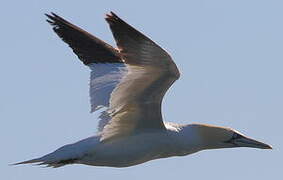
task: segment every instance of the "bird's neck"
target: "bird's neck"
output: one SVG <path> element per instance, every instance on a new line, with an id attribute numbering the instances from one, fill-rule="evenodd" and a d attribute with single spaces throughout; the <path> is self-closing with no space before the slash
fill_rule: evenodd
<path id="1" fill-rule="evenodd" d="M 183 126 L 181 127 L 176 131 L 169 130 L 172 138 L 171 142 L 177 147 L 175 152 L 177 156 L 181 156 L 191 154 L 199 151 L 202 150 L 202 141 L 198 134 L 198 132 L 192 127 L 188 125 L 187 126 Z"/>

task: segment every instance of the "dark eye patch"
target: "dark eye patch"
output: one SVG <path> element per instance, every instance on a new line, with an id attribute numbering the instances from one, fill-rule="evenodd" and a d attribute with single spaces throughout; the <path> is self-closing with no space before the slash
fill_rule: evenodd
<path id="1" fill-rule="evenodd" d="M 238 139 L 243 137 L 243 136 L 237 133 L 234 133 L 232 137 L 232 140 Z"/>
<path id="2" fill-rule="evenodd" d="M 238 139 L 243 137 L 243 136 L 235 132 L 234 132 L 232 137 L 230 137 L 232 138 L 226 141 L 223 142 L 226 143 L 230 143 L 236 145 L 234 142 L 234 140 Z"/>

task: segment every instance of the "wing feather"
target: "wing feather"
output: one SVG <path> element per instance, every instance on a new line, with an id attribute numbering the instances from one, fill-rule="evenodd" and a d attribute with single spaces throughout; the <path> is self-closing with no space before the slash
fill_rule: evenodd
<path id="1" fill-rule="evenodd" d="M 128 70 L 126 74 L 111 94 L 109 111 L 111 114 L 111 119 L 108 124 L 106 124 L 102 132 L 102 136 L 101 140 L 108 140 L 110 139 L 128 135 L 140 131 L 153 130 L 160 129 L 158 130 L 166 129 L 162 120 L 161 105 L 163 97 L 169 88 L 179 77 L 179 72 L 175 64 L 168 53 L 147 37 L 129 25 L 112 12 L 106 18 L 115 39 L 123 60 L 127 66 Z"/>
<path id="2" fill-rule="evenodd" d="M 100 116 L 99 129 L 102 135 L 101 140 L 103 141 L 127 135 L 142 130 L 147 130 L 166 129 L 162 120 L 161 106 L 163 97 L 172 84 L 179 78 L 180 74 L 175 64 L 168 53 L 147 37 L 125 22 L 112 12 L 106 16 L 106 20 L 109 24 L 118 47 L 118 50 L 92 35 L 67 21 L 61 17 L 55 14 L 47 15 L 48 19 L 47 22 L 51 24 L 56 34 L 73 49 L 81 61 L 91 69 L 90 84 L 90 92 L 91 113 L 103 107 Z"/>
<path id="3" fill-rule="evenodd" d="M 94 64 L 94 63 L 89 65 L 90 69 L 91 69 L 90 84 L 90 92 L 91 112 L 93 112 L 102 107 L 109 107 L 109 101 L 111 93 L 120 82 L 122 78 L 127 71 L 127 70 L 124 64 L 120 63 Z"/>
<path id="4" fill-rule="evenodd" d="M 54 13 L 51 13 L 51 15 L 47 14 L 45 15 L 50 19 L 46 19 L 48 23 L 53 26 L 53 29 L 56 34 L 73 49 L 73 51 L 79 58 L 83 63 L 89 67 L 91 71 L 90 78 L 89 89 L 91 108 L 91 112 L 93 112 L 103 107 L 104 107 L 99 117 L 100 120 L 98 130 L 100 131 L 103 129 L 104 125 L 108 123 L 110 117 L 107 111 L 109 107 L 109 101 L 111 93 L 120 81 L 127 70 L 122 60 L 118 51 L 108 44 L 103 41 L 71 23 Z"/>
<path id="5" fill-rule="evenodd" d="M 84 64 L 87 65 L 93 63 L 121 63 L 122 61 L 118 51 L 110 45 L 101 40 L 82 29 L 71 23 L 54 13 L 51 13 L 51 15 L 45 14 L 49 19 L 46 21 L 53 26 L 53 29 L 56 34 L 73 49 L 73 51 Z"/>

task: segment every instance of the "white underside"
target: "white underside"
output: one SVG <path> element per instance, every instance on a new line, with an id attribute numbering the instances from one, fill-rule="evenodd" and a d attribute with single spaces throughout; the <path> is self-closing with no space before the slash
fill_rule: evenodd
<path id="1" fill-rule="evenodd" d="M 155 131 L 139 133 L 121 138 L 105 142 L 100 142 L 100 136 L 93 136 L 75 143 L 64 146 L 53 152 L 47 155 L 37 159 L 37 162 L 43 162 L 43 164 L 52 165 L 64 161 L 75 159 L 74 163 L 98 166 L 125 167 L 140 164 L 154 159 L 163 158 L 174 156 L 181 156 L 193 153 L 199 151 L 200 147 L 195 143 L 197 142 L 193 131 L 189 137 L 179 132 L 170 130 L 169 129 L 162 131 Z"/>

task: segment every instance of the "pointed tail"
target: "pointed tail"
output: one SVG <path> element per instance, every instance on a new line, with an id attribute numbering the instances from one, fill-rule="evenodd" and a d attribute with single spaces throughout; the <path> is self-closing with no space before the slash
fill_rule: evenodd
<path id="1" fill-rule="evenodd" d="M 37 163 L 42 162 L 42 159 L 40 158 L 37 158 L 29 160 L 16 163 L 10 165 L 17 165 L 26 164 Z"/>

